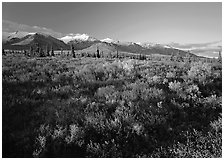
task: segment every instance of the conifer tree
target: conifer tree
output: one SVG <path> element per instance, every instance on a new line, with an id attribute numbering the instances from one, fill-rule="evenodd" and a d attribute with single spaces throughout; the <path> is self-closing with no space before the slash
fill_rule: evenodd
<path id="1" fill-rule="evenodd" d="M 33 52 L 34 50 L 32 46 L 30 46 L 29 56 L 33 56 Z"/>
<path id="2" fill-rule="evenodd" d="M 77 58 L 76 57 L 74 50 L 74 47 L 72 43 L 71 47 L 71 51 L 73 58 Z"/>
<path id="3" fill-rule="evenodd" d="M 5 52 L 4 48 L 3 50 L 2 48 L 2 54 L 5 55 L 6 55 Z"/>
<path id="4" fill-rule="evenodd" d="M 117 50 L 117 58 L 119 58 L 118 49 L 118 44 L 116 48 Z M 119 44 L 119 41 L 118 42 Z"/>
<path id="5" fill-rule="evenodd" d="M 100 55 L 98 45 L 97 48 L 97 53 L 96 54 L 97 58 L 100 58 Z"/>
<path id="6" fill-rule="evenodd" d="M 37 44 L 36 52 L 40 57 L 40 47 L 38 43 Z"/>
<path id="7" fill-rule="evenodd" d="M 222 62 L 221 51 L 219 51 L 218 62 L 222 63 L 220 62 Z"/>
<path id="8" fill-rule="evenodd" d="M 55 56 L 54 53 L 53 45 L 52 44 L 51 51 L 51 56 Z"/>
<path id="9" fill-rule="evenodd" d="M 174 53 L 172 53 L 170 60 L 173 61 L 174 61 Z"/>
<path id="10" fill-rule="evenodd" d="M 45 55 L 44 56 L 44 52 L 41 46 L 39 51 L 40 57 L 44 57 Z"/>
<path id="11" fill-rule="evenodd" d="M 61 48 L 61 55 L 63 55 L 63 48 Z"/>
<path id="12" fill-rule="evenodd" d="M 50 56 L 50 55 L 48 47 L 48 43 L 46 46 L 46 56 Z"/>

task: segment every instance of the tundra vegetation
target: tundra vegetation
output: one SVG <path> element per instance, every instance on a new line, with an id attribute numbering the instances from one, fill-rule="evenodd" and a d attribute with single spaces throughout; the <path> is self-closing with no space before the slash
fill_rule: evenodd
<path id="1" fill-rule="evenodd" d="M 41 50 L 40 57 L 33 57 L 19 53 L 15 54 L 3 54 L 2 59 L 2 141 L 3 157 L 124 157 L 176 157 L 180 158 L 213 157 L 221 157 L 222 151 L 222 67 L 219 61 L 208 62 L 204 61 L 176 61 L 172 59 L 166 60 L 149 59 L 109 58 L 98 58 L 100 52 L 94 57 L 80 57 L 76 55 L 72 46 L 72 54 L 68 56 L 56 56 L 53 48 L 47 47 L 47 53 L 51 52 L 51 57 L 44 57 Z M 33 47 L 29 51 L 33 53 Z"/>

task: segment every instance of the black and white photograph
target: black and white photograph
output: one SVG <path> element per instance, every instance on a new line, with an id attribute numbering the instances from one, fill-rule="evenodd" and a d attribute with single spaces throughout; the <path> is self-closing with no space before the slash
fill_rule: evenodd
<path id="1" fill-rule="evenodd" d="M 81 1 L 17 2 L 2 1 L 2 51 L 1 65 L 2 101 L 1 115 L 2 120 L 1 133 L 2 158 L 222 158 L 222 1 L 212 2 L 183 2 L 119 1 L 115 2 L 109 1 Z"/>

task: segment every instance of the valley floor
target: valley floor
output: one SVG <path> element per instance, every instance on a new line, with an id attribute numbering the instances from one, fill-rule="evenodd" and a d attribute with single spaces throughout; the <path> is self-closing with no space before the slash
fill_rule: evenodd
<path id="1" fill-rule="evenodd" d="M 222 108 L 221 104 L 222 96 L 222 67 L 220 63 L 190 62 L 181 62 L 157 60 L 148 60 L 100 58 L 85 57 L 75 58 L 63 56 L 38 58 L 25 56 L 21 54 L 9 54 L 2 57 L 2 141 L 3 157 L 104 157 L 142 157 L 197 158 L 213 157 L 220 158 L 222 154 Z"/>

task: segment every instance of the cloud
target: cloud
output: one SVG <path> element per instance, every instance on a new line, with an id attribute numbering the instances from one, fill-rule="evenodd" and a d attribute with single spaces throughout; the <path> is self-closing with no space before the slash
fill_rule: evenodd
<path id="1" fill-rule="evenodd" d="M 170 45 L 175 48 L 182 50 L 189 50 L 193 53 L 200 56 L 211 57 L 218 57 L 218 52 L 222 50 L 222 41 L 220 40 L 221 41 L 217 41 L 205 43 L 186 44 L 172 43 Z"/>
<path id="2" fill-rule="evenodd" d="M 187 44 L 171 43 L 170 45 L 176 48 L 189 49 L 189 50 L 191 49 L 198 48 L 196 49 L 202 48 L 200 49 L 207 48 L 220 48 L 222 45 L 222 41 L 213 41 L 215 42 L 201 43 L 197 43 Z"/>
<path id="3" fill-rule="evenodd" d="M 14 22 L 6 20 L 2 20 L 2 31 L 5 32 L 13 32 L 17 31 L 30 32 L 39 32 L 51 35 L 52 36 L 58 38 L 60 38 L 64 36 L 64 34 L 57 32 L 56 32 L 51 29 L 43 27 L 37 26 L 30 26 L 25 24 L 21 24 Z"/>

